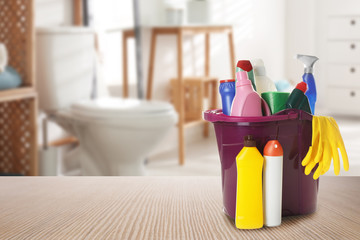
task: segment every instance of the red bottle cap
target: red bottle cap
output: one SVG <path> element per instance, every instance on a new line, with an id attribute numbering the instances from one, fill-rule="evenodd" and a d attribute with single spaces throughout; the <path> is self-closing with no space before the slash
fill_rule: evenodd
<path id="1" fill-rule="evenodd" d="M 283 156 L 283 151 L 282 147 L 279 142 L 278 140 L 271 140 L 269 141 L 268 141 L 264 148 L 264 156 Z"/>
<path id="2" fill-rule="evenodd" d="M 304 93 L 305 93 L 307 89 L 307 84 L 305 82 L 301 82 L 297 84 L 296 89 L 298 89 L 302 91 Z"/>
<path id="3" fill-rule="evenodd" d="M 253 68 L 250 61 L 248 60 L 240 60 L 239 62 L 238 60 L 237 67 L 238 67 L 247 72 L 251 71 Z"/>
<path id="4" fill-rule="evenodd" d="M 224 80 L 220 80 L 220 83 L 233 82 L 235 82 L 235 79 L 228 79 Z"/>

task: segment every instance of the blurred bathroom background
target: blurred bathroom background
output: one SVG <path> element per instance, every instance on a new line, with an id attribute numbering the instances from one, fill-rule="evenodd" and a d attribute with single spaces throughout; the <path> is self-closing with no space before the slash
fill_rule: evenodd
<path id="1" fill-rule="evenodd" d="M 138 98 L 138 78 L 142 79 L 144 96 L 147 90 L 149 65 L 153 67 L 152 99 L 160 102 L 173 103 L 177 97 L 177 84 L 171 84 L 171 79 L 177 79 L 178 49 L 176 34 L 163 34 L 157 36 L 156 41 L 154 61 L 150 62 L 152 46 L 152 30 L 157 28 L 205 27 L 228 26 L 232 28 L 233 50 L 227 32 L 215 32 L 210 34 L 208 73 L 206 73 L 206 38 L 204 34 L 184 35 L 182 45 L 183 58 L 182 73 L 184 77 L 201 78 L 208 75 L 217 80 L 233 78 L 233 74 L 235 62 L 231 62 L 231 50 L 235 60 L 261 58 L 264 62 L 268 76 L 281 87 L 291 89 L 300 81 L 304 70 L 303 65 L 294 58 L 296 54 L 316 55 L 320 58 L 314 73 L 318 90 L 317 115 L 331 115 L 337 120 L 349 155 L 350 169 L 347 173 L 341 170 L 341 176 L 360 175 L 360 2 L 353 0 L 346 0 L 339 2 L 335 0 L 272 0 L 138 0 L 139 33 L 134 32 L 134 0 L 34 0 L 34 16 L 36 51 L 36 64 L 35 80 L 40 88 L 43 80 L 39 82 L 36 78 L 44 78 L 44 69 L 52 69 L 53 61 L 38 58 L 49 45 L 42 37 L 51 31 L 65 35 L 78 30 L 69 27 L 76 26 L 95 37 L 92 47 L 94 59 L 85 59 L 91 67 L 87 69 L 89 77 L 89 98 L 124 98 L 124 70 L 127 77 L 129 98 Z M 183 161 L 179 161 L 181 154 L 177 117 L 156 145 L 150 149 L 142 161 L 144 175 L 220 175 L 220 162 L 213 126 L 209 126 L 208 137 L 204 136 L 204 123 L 196 120 L 193 124 L 185 124 L 183 140 Z M 41 108 L 42 94 L 39 95 L 40 108 L 37 114 L 38 164 L 46 164 L 44 174 L 69 175 L 82 175 L 81 161 L 75 157 L 65 157 L 83 143 L 59 125 L 60 120 L 53 122 Z M 76 43 L 69 40 L 66 45 L 58 45 L 70 50 L 62 61 L 67 62 L 69 72 L 79 67 L 70 63 L 80 52 L 83 45 L 76 49 Z M 204 110 L 211 107 L 212 96 L 207 92 L 208 96 L 201 105 Z M 141 59 L 136 57 L 136 39 L 140 32 Z M 125 151 L 136 152 L 144 146 L 134 144 Z M 133 175 L 133 170 L 124 168 L 119 175 Z M 101 143 L 99 135 L 99 141 L 87 142 L 89 148 Z M 126 143 L 126 134 L 132 135 L 130 126 L 128 131 L 121 132 Z M 221 106 L 220 97 L 216 89 L 217 107 Z M 97 165 L 89 166 L 88 173 L 93 168 L 102 168 Z M 69 92 L 68 96 L 61 96 L 70 99 L 75 94 Z M 325 175 L 333 175 L 332 169 Z M 129 33 L 126 43 L 124 35 Z M 50 89 L 60 89 L 60 85 Z M 122 153 L 118 152 L 119 160 Z"/>

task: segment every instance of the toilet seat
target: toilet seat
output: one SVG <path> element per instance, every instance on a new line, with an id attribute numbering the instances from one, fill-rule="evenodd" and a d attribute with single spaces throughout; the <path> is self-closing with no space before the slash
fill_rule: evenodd
<path id="1" fill-rule="evenodd" d="M 88 100 L 82 100 L 72 105 L 69 110 L 58 111 L 58 114 L 72 118 L 80 122 L 95 123 L 109 126 L 142 129 L 160 128 L 167 125 L 172 122 L 177 122 L 178 118 L 177 114 L 174 108 L 170 103 L 158 101 L 150 101 L 134 99 L 110 98 L 98 98 L 100 99 Z"/>
<path id="2" fill-rule="evenodd" d="M 87 100 L 83 100 L 79 102 L 75 103 L 71 106 L 71 112 L 75 114 L 80 116 L 99 119 L 110 118 L 115 118 L 119 117 L 124 118 L 144 118 L 153 116 L 166 114 L 173 111 L 173 108 L 171 104 L 165 102 L 155 101 L 149 101 L 134 99 L 110 98 L 98 98 L 100 99 Z"/>

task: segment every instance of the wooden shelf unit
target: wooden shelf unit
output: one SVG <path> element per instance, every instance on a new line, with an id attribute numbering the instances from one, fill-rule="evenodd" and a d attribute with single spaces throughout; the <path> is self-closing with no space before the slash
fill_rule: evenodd
<path id="1" fill-rule="evenodd" d="M 229 53 L 230 63 L 229 67 L 230 67 L 233 79 L 235 78 L 234 65 L 235 61 L 234 48 L 232 25 L 191 25 L 187 26 L 156 26 L 151 28 L 151 36 L 149 60 L 149 65 L 147 85 L 147 92 L 146 99 L 151 100 L 152 98 L 153 82 L 155 66 L 155 58 L 157 43 L 157 37 L 161 35 L 175 35 L 176 39 L 177 61 L 176 68 L 177 66 L 177 98 L 179 102 L 178 115 L 179 113 L 178 134 L 179 165 L 185 165 L 185 141 L 184 128 L 193 125 L 193 124 L 186 120 L 185 101 L 185 78 L 183 74 L 183 40 L 184 36 L 193 36 L 199 34 L 204 34 L 205 40 L 204 44 L 205 50 L 205 56 L 204 77 L 210 77 L 210 35 L 215 33 L 216 34 L 222 33 L 228 36 Z M 204 131 L 204 135 L 208 136 L 208 124 L 207 122 Z M 124 78 L 124 87 L 126 87 L 126 82 Z M 195 120 L 194 124 L 199 123 Z"/>
<path id="2" fill-rule="evenodd" d="M 0 174 L 16 174 L 28 176 L 37 175 L 37 127 L 36 123 L 37 115 L 37 96 L 35 88 L 34 67 L 34 0 L 20 0 L 14 1 L 0 0 L 0 17 L 1 21 L 0 28 L 0 42 L 5 44 L 9 55 L 9 64 L 18 72 L 22 79 L 23 85 L 19 88 L 4 90 L 0 90 Z"/>

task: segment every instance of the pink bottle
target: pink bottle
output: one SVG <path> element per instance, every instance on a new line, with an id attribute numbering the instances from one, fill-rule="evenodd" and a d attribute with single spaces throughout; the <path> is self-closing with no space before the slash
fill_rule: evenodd
<path id="1" fill-rule="evenodd" d="M 262 111 L 262 103 L 261 98 L 256 91 L 255 93 L 250 80 L 248 79 L 247 72 L 243 71 L 237 72 L 236 91 L 235 97 L 234 97 L 231 110 L 231 116 L 263 116 Z"/>

